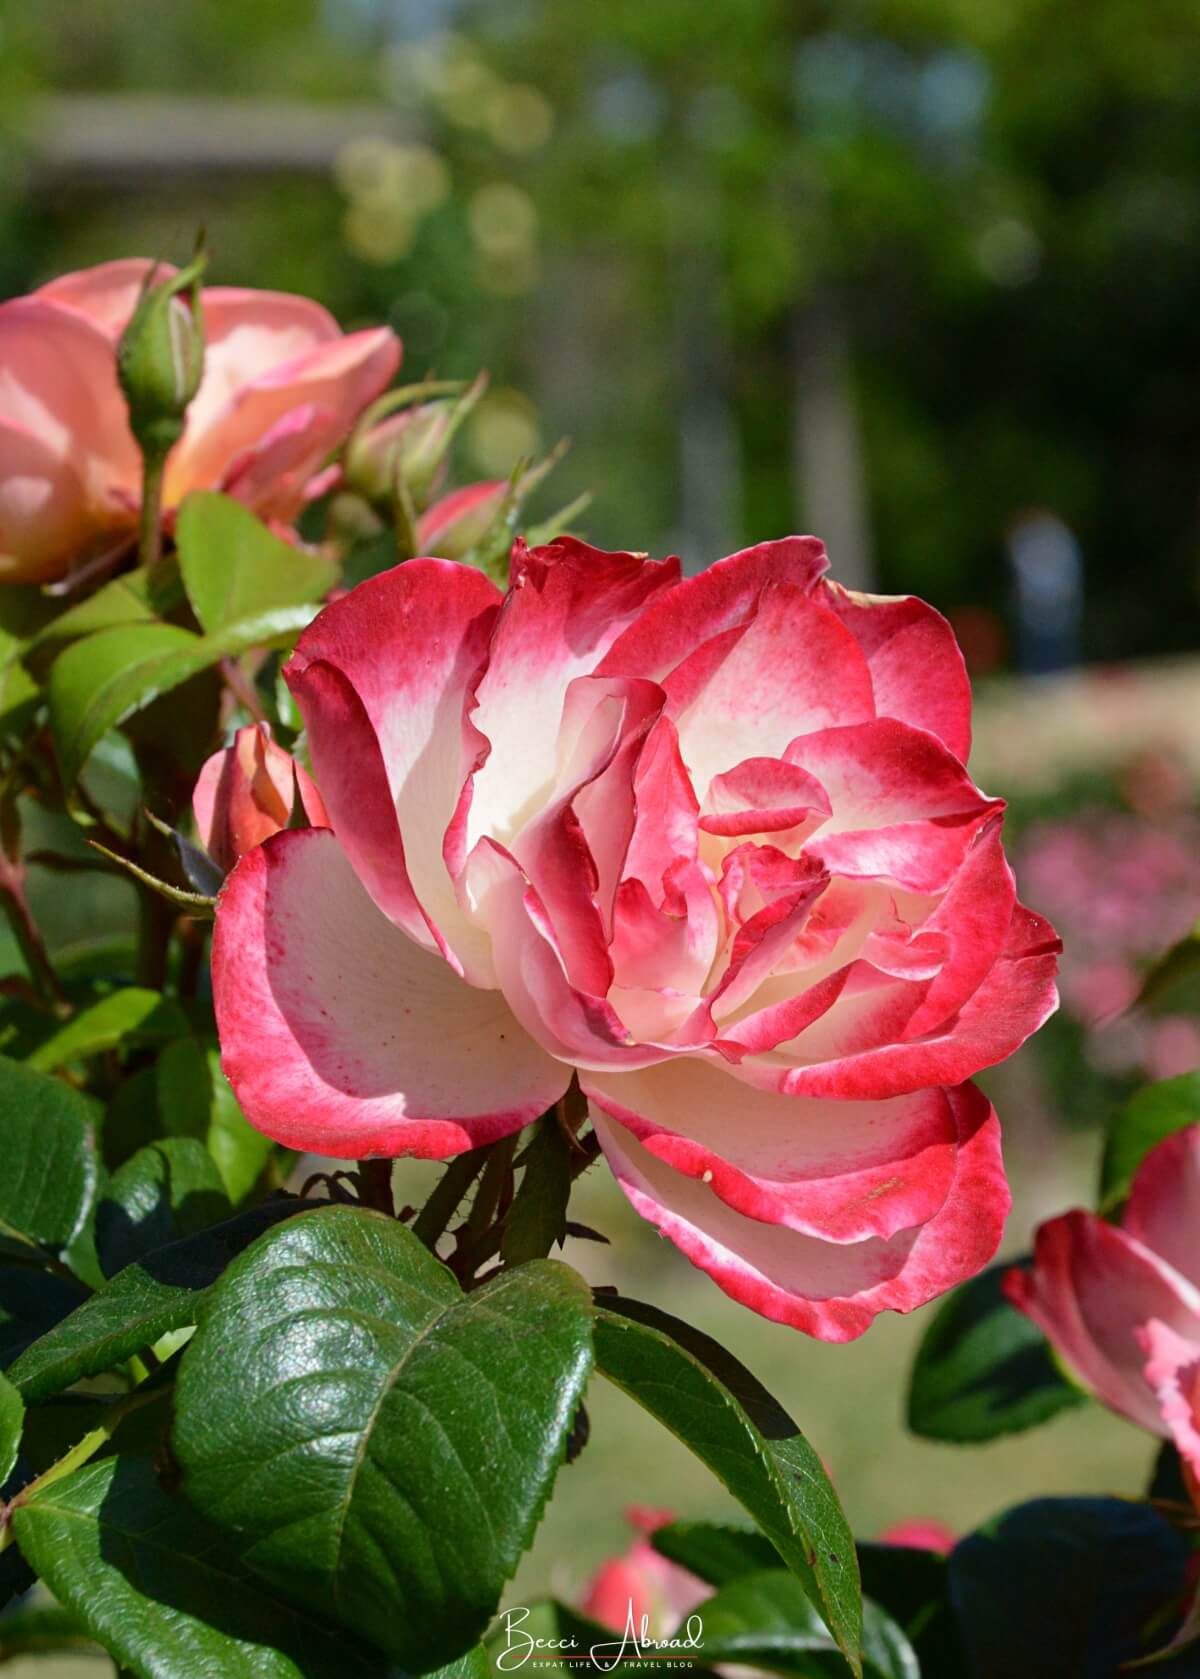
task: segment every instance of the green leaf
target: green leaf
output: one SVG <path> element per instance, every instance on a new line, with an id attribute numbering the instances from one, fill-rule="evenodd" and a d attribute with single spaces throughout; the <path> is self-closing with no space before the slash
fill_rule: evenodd
<path id="1" fill-rule="evenodd" d="M 273 1225 L 318 1205 L 281 1197 L 162 1249 L 118 1273 L 110 1282 L 20 1355 L 7 1373 L 29 1404 L 58 1392 L 83 1379 L 111 1370 L 167 1333 L 196 1323 L 205 1293 L 235 1256 Z"/>
<path id="2" fill-rule="evenodd" d="M 137 624 L 104 630 L 72 644 L 53 662 L 48 689 L 50 718 L 63 782 L 69 791 L 94 747 L 106 732 L 220 660 L 257 647 L 285 645 L 316 615 L 314 605 L 274 607 L 225 626 L 205 637 L 166 623 Z"/>
<path id="3" fill-rule="evenodd" d="M 1190 1540 L 1153 1508 L 1121 1498 L 1043 1498 L 1012 1508 L 959 1543 L 949 1558 L 950 1587 L 973 1679 L 1040 1679 L 1040 1675 L 1104 1679 L 1125 1671 L 1124 1664 L 1150 1653 L 1169 1639 L 1188 1590 Z M 1185 1668 L 1164 1664 L 1163 1673 L 1196 1671 L 1185 1656 Z"/>
<path id="4" fill-rule="evenodd" d="M 712 1522 L 682 1521 L 667 1524 L 654 1530 L 650 1537 L 654 1549 L 714 1587 L 721 1587 L 745 1574 L 762 1572 L 778 1567 L 779 1556 L 773 1544 L 756 1529 Z"/>
<path id="5" fill-rule="evenodd" d="M 708 1664 L 737 1663 L 810 1679 L 819 1674 L 832 1676 L 845 1673 L 845 1663 L 821 1619 L 793 1574 L 777 1569 L 740 1576 L 694 1610 L 693 1630 L 699 1622 L 699 1652 Z M 916 1656 L 902 1631 L 874 1605 L 864 1605 L 863 1672 L 872 1679 L 921 1679 Z"/>
<path id="6" fill-rule="evenodd" d="M 597 1298 L 595 1337 L 597 1368 L 660 1420 L 714 1472 L 758 1524 L 806 1589 L 856 1674 L 861 1626 L 861 1598 L 854 1542 L 834 1490 L 817 1455 L 791 1419 L 754 1377 L 719 1345 L 684 1323 L 639 1302 L 605 1296 Z"/>
<path id="7" fill-rule="evenodd" d="M 571 1186 L 571 1148 L 561 1127 L 552 1113 L 540 1121 L 523 1155 L 524 1173 L 505 1222 L 501 1250 L 502 1257 L 510 1264 L 519 1264 L 548 1254 L 556 1243 L 561 1245 L 566 1236 L 566 1215 Z"/>
<path id="8" fill-rule="evenodd" d="M 24 1402 L 18 1390 L 4 1377 L 0 1375 L 0 1485 L 7 1481 L 16 1463 L 24 1422 Z"/>
<path id="9" fill-rule="evenodd" d="M 178 1004 L 155 991 L 131 987 L 113 992 L 79 1013 L 29 1055 L 27 1065 L 48 1072 L 87 1056 L 106 1052 L 127 1045 L 142 1045 L 165 1041 L 187 1031 L 187 1020 Z"/>
<path id="10" fill-rule="evenodd" d="M 167 1496 L 157 1484 L 150 1459 L 114 1457 L 94 1462 L 45 1487 L 13 1513 L 20 1548 L 50 1589 L 90 1634 L 139 1679 L 357 1679 L 401 1679 L 393 1670 L 382 1671 L 378 1658 L 304 1608 L 297 1609 L 238 1570 L 222 1538 L 181 1501 Z"/>
<path id="11" fill-rule="evenodd" d="M 209 663 L 202 638 L 178 626 L 149 622 L 106 629 L 73 643 L 54 661 L 49 680 L 49 712 L 64 786 L 71 788 L 89 755 L 102 736 L 137 710 L 199 672 Z"/>
<path id="12" fill-rule="evenodd" d="M 191 1137 L 170 1137 L 140 1150 L 111 1177 L 98 1203 L 96 1213 L 96 1246 L 102 1271 L 107 1278 L 159 1248 L 231 1217 L 233 1211 L 217 1166 L 202 1143 Z"/>
<path id="13" fill-rule="evenodd" d="M 185 1037 L 167 1046 L 157 1062 L 157 1103 L 165 1130 L 175 1136 L 195 1137 L 204 1143 L 216 1164 L 230 1198 L 236 1205 L 251 1191 L 271 1154 L 273 1142 L 248 1123 L 220 1066 L 219 1049 L 203 1045 L 194 1037 Z"/>
<path id="14" fill-rule="evenodd" d="M 234 1537 L 255 1570 L 288 1596 L 337 1618 L 418 1673 L 462 1655 L 480 1636 L 537 1523 L 566 1444 L 591 1361 L 589 1300 L 583 1280 L 560 1263 L 543 1260 L 506 1272 L 465 1296 L 453 1276 L 402 1224 L 362 1209 L 333 1206 L 269 1234 L 238 1260 L 215 1289 L 182 1360 L 177 1386 L 174 1447 L 189 1498 Z"/>
<path id="15" fill-rule="evenodd" d="M 122 574 L 108 581 L 90 595 L 52 619 L 33 640 L 29 664 L 39 670 L 42 659 L 50 657 L 70 642 L 105 629 L 140 623 L 152 623 L 166 617 L 180 605 L 185 598 L 177 567 L 172 558 L 165 557 L 149 571 L 143 567 Z"/>
<path id="16" fill-rule="evenodd" d="M 209 633 L 275 609 L 320 601 L 337 580 L 339 570 L 333 561 L 286 542 L 271 532 L 252 512 L 236 500 L 214 492 L 193 492 L 184 499 L 177 517 L 176 535 L 179 561 L 188 598 L 203 629 Z"/>
<path id="17" fill-rule="evenodd" d="M 1007 1301 L 1002 1292 L 1002 1276 L 1014 1265 L 1028 1265 L 1028 1259 L 997 1264 L 956 1290 L 937 1311 L 919 1346 L 911 1375 L 907 1425 L 919 1436 L 964 1444 L 985 1441 L 1037 1425 L 1065 1408 L 1084 1402 L 1085 1396 L 1065 1379 L 1052 1357 L 1040 1329 Z"/>
<path id="18" fill-rule="evenodd" d="M 88 1290 L 69 1278 L 35 1269 L 30 1265 L 0 1265 L 0 1367 L 6 1367 L 21 1353 L 86 1300 Z"/>
<path id="19" fill-rule="evenodd" d="M 916 1651 L 923 1679 L 960 1679 L 967 1665 L 955 1617 L 948 1595 L 947 1558 L 942 1554 L 921 1548 L 876 1542 L 859 1542 L 858 1550 L 864 1593 L 902 1627 Z"/>
<path id="20" fill-rule="evenodd" d="M 1101 1201 L 1106 1206 L 1116 1205 L 1127 1197 L 1138 1168 L 1148 1153 L 1157 1145 L 1176 1132 L 1200 1121 L 1200 1070 L 1145 1086 L 1136 1092 L 1112 1122 L 1107 1135 L 1101 1173 Z"/>
<path id="21" fill-rule="evenodd" d="M 97 1190 L 98 1164 L 91 1124 L 93 1106 L 88 1100 L 58 1080 L 31 1067 L 0 1057 L 0 1155 L 4 1162 L 0 1177 L 0 1233 L 12 1234 L 60 1254 L 84 1226 Z"/>

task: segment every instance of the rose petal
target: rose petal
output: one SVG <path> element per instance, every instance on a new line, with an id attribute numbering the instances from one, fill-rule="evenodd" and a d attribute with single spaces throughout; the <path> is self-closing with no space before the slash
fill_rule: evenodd
<path id="1" fill-rule="evenodd" d="M 848 1341 L 863 1333 L 880 1310 L 910 1311 L 980 1269 L 996 1251 L 1010 1201 L 999 1152 L 999 1128 L 989 1103 L 972 1086 L 948 1092 L 959 1136 L 954 1182 L 940 1210 L 925 1225 L 888 1238 L 838 1244 L 751 1219 L 729 1207 L 709 1186 L 669 1167 L 593 1104 L 593 1120 L 606 1155 L 632 1205 L 728 1294 L 762 1315 L 828 1341 Z"/>
<path id="2" fill-rule="evenodd" d="M 154 282 L 163 283 L 174 277 L 178 271 L 174 265 L 141 258 L 130 258 L 111 261 L 55 278 L 32 295 L 45 301 L 68 308 L 83 316 L 115 344 L 131 318 L 146 280 L 152 275 Z"/>
<path id="3" fill-rule="evenodd" d="M 1009 1271 L 1004 1282 L 1006 1297 L 1040 1327 L 1075 1376 L 1109 1406 L 1155 1434 L 1167 1433 L 1156 1399 L 1143 1374 L 1144 1356 L 1135 1330 L 1155 1318 L 1185 1337 L 1200 1341 L 1200 1292 L 1126 1232 L 1087 1212 L 1076 1210 L 1044 1223 L 1036 1232 L 1033 1269 Z"/>
<path id="4" fill-rule="evenodd" d="M 437 1159 L 495 1140 L 531 1121 L 563 1094 L 571 1070 L 552 1059 L 523 1032 L 499 992 L 471 988 L 439 957 L 421 949 L 382 915 L 359 882 L 336 836 L 327 829 L 283 832 L 245 855 L 227 882 L 219 907 L 213 950 L 214 997 L 225 1071 L 251 1124 L 290 1147 L 340 1157 L 413 1155 Z"/>
<path id="5" fill-rule="evenodd" d="M 828 578 L 820 583 L 817 594 L 851 631 L 866 657 L 872 680 L 877 715 L 900 720 L 935 734 L 957 758 L 966 763 L 971 745 L 971 691 L 965 664 L 949 623 L 926 603 L 912 596 L 890 597 L 849 591 Z"/>
<path id="6" fill-rule="evenodd" d="M 620 1121 L 652 1154 L 685 1175 L 711 1185 L 713 1193 L 746 1217 L 841 1243 L 888 1237 L 927 1221 L 941 1208 L 954 1178 L 957 1128 L 945 1091 L 938 1089 L 879 1103 L 820 1101 L 746 1090 L 732 1083 L 728 1071 L 694 1057 L 682 1057 L 639 1072 L 587 1072 L 581 1081 L 586 1094 L 611 1117 Z"/>
<path id="7" fill-rule="evenodd" d="M 1142 1162 L 1135 1177 L 1122 1220 L 1123 1229 L 1200 1288 L 1200 1126 L 1194 1124 L 1170 1136 L 1154 1147 Z"/>

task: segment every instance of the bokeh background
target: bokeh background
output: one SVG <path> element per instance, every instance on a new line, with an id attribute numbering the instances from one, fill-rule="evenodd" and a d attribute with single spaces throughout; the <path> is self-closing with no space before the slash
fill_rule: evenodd
<path id="1" fill-rule="evenodd" d="M 464 476 L 494 476 L 569 435 L 548 504 L 596 492 L 580 527 L 599 544 L 680 553 L 691 570 L 751 540 L 816 530 L 847 584 L 924 595 L 954 620 L 978 683 L 977 779 L 1009 799 L 1024 895 L 1067 936 L 1063 1014 L 989 1086 L 1004 1118 L 1016 1200 L 1008 1248 L 1021 1252 L 1037 1219 L 1092 1195 L 1100 1129 L 1135 1083 L 1200 1065 L 1194 998 L 1184 987 L 1130 1012 L 1144 965 L 1200 916 L 1200 497 L 1200 9 L 1188 0 L 266 0 L 9 0 L 0 22 L 0 293 L 19 294 L 61 270 L 132 253 L 181 260 L 204 225 L 216 281 L 306 291 L 350 327 L 387 320 L 405 340 L 408 376 L 491 374 L 491 388 L 462 438 Z M 919 1443 L 903 1432 L 905 1374 L 923 1320 L 886 1320 L 852 1348 L 821 1347 L 740 1311 L 633 1217 L 600 1169 L 585 1186 L 586 1216 L 614 1240 L 572 1256 L 598 1281 L 617 1281 L 724 1337 L 797 1415 L 828 1462 L 859 1532 L 908 1516 L 938 1516 L 960 1530 L 1034 1491 L 1134 1490 L 1144 1479 L 1150 1443 L 1099 1411 L 1069 1414 L 1035 1434 L 971 1452 Z M 623 1544 L 622 1506 L 645 1502 L 696 1515 L 726 1510 L 720 1489 L 613 1392 L 595 1392 L 592 1444 L 563 1477 L 513 1601 L 552 1586 L 572 1596 L 599 1558 Z M 124 887 L 54 878 L 34 884 L 39 915 L 57 945 L 104 939 L 129 915 Z"/>

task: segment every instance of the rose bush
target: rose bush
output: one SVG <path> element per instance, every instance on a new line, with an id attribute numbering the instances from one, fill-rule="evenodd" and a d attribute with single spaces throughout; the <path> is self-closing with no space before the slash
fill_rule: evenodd
<path id="1" fill-rule="evenodd" d="M 59 277 L 32 294 L 0 304 L 0 576 L 9 581 L 39 581 L 61 575 L 71 562 L 131 536 L 138 523 L 142 467 L 117 379 L 115 350 L 149 273 L 159 278 L 176 270 L 139 259 L 123 259 Z M 303 506 L 312 479 L 361 411 L 387 385 L 400 361 L 400 345 L 387 327 L 344 335 L 326 310 L 308 298 L 245 288 L 205 288 L 201 303 L 206 344 L 204 377 L 188 411 L 185 433 L 168 458 L 162 505 L 171 511 L 192 488 L 224 489 L 265 517 L 289 521 Z"/>
<path id="2" fill-rule="evenodd" d="M 1200 1125 L 1193 1125 L 1167 1138 L 1147 1155 L 1135 1177 L 1119 1227 L 1080 1209 L 1047 1221 L 1037 1231 L 1032 1271 L 1014 1270 L 1005 1279 L 1007 1296 L 1043 1330 L 1075 1377 L 1107 1406 L 1152 1433 L 1175 1441 L 1194 1497 L 1200 1485 L 1200 1251 L 1195 1240 L 1200 1203 Z"/>
<path id="3" fill-rule="evenodd" d="M 336 1156 L 449 1156 L 511 1134 L 561 1098 L 577 1071 L 603 1150 L 632 1204 L 732 1295 L 766 1316 L 834 1341 L 858 1336 L 881 1309 L 910 1310 L 975 1271 L 994 1253 L 1009 1203 L 994 1112 L 968 1078 L 1011 1053 L 1054 1007 L 1057 939 L 1046 921 L 1018 904 L 1000 840 L 1002 808 L 966 775 L 971 694 L 950 628 L 917 599 L 856 596 L 827 581 L 821 544 L 798 538 L 755 546 L 681 582 L 676 562 L 595 550 L 573 540 L 515 553 L 507 595 L 469 567 L 422 558 L 369 581 L 325 609 L 300 640 L 285 673 L 305 721 L 314 771 L 332 829 L 281 833 L 244 856 L 223 890 L 214 940 L 214 991 L 225 1068 L 251 1122 L 288 1146 Z"/>

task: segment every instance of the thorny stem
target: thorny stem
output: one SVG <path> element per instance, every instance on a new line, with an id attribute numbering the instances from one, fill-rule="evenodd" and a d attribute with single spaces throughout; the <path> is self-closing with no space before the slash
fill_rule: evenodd
<path id="1" fill-rule="evenodd" d="M 0 902 L 20 947 L 36 986 L 46 1000 L 55 1005 L 62 1005 L 67 1000 L 62 985 L 50 959 L 44 939 L 32 913 L 25 890 L 23 866 L 0 854 Z"/>
<path id="2" fill-rule="evenodd" d="M 488 1150 L 486 1146 L 460 1155 L 450 1161 L 438 1183 L 414 1220 L 412 1227 L 414 1234 L 431 1250 L 435 1250 L 437 1242 L 444 1233 L 474 1180 L 483 1169 L 487 1158 Z"/>
<path id="3" fill-rule="evenodd" d="M 267 721 L 266 713 L 252 681 L 250 681 L 236 659 L 227 658 L 220 661 L 220 669 L 223 680 L 230 691 L 246 710 L 256 723 L 262 723 Z"/>

